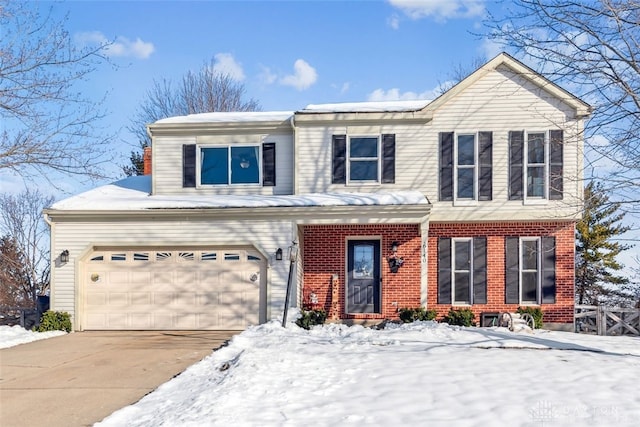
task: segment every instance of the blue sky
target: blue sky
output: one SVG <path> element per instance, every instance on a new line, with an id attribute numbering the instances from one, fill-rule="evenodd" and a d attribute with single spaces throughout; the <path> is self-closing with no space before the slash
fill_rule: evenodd
<path id="1" fill-rule="evenodd" d="M 67 29 L 78 44 L 110 41 L 114 43 L 106 53 L 116 67 L 104 66 L 89 77 L 86 92 L 97 100 L 107 92 L 105 126 L 118 134 L 115 150 L 120 156 L 120 164 L 126 164 L 129 151 L 137 142 L 124 128 L 155 80 L 168 79 L 177 80 L 189 70 L 196 70 L 213 59 L 218 70 L 228 73 L 245 86 L 246 96 L 257 100 L 264 110 L 295 110 L 312 103 L 399 99 L 432 98 L 434 89 L 450 78 L 451 69 L 469 64 L 476 58 L 491 59 L 499 50 L 471 33 L 482 31 L 482 20 L 489 6 L 497 8 L 497 3 L 486 3 L 482 0 L 399 0 L 379 1 L 89 1 L 40 2 L 42 7 L 52 7 L 56 17 L 68 13 Z"/>

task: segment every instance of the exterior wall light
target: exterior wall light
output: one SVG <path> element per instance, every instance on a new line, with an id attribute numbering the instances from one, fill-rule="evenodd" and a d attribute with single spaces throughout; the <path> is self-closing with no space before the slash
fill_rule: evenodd
<path id="1" fill-rule="evenodd" d="M 396 241 L 394 241 L 391 246 L 392 255 L 387 258 L 390 269 L 392 273 L 397 273 L 399 268 L 403 265 L 404 261 L 403 257 L 397 257 L 397 252 L 400 244 Z"/>
<path id="2" fill-rule="evenodd" d="M 63 250 L 60 254 L 59 259 L 60 257 L 60 262 L 61 264 L 65 264 L 69 262 L 69 251 L 67 250 Z"/>
<path id="3" fill-rule="evenodd" d="M 276 251 L 275 255 L 275 259 L 279 261 L 281 261 L 283 258 L 283 252 L 282 248 L 278 248 Z"/>

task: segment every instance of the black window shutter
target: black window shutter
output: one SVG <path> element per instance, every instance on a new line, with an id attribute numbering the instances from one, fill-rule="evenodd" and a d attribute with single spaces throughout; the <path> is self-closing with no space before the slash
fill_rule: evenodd
<path id="1" fill-rule="evenodd" d="M 382 183 L 395 183 L 395 134 L 382 134 Z"/>
<path id="2" fill-rule="evenodd" d="M 519 237 L 506 237 L 505 242 L 505 302 L 508 304 L 515 304 L 519 303 L 519 261 L 520 257 L 519 252 Z"/>
<path id="3" fill-rule="evenodd" d="M 196 187 L 196 144 L 187 144 L 182 146 L 183 148 L 183 187 Z"/>
<path id="4" fill-rule="evenodd" d="M 276 186 L 276 145 L 273 141 L 268 143 L 263 143 L 262 146 L 263 176 L 263 186 Z"/>
<path id="5" fill-rule="evenodd" d="M 451 292 L 452 288 L 451 277 L 451 265 L 452 261 L 451 250 L 451 238 L 438 238 L 438 304 L 451 304 Z"/>
<path id="6" fill-rule="evenodd" d="M 550 140 L 550 167 L 549 190 L 549 199 L 554 200 L 561 200 L 563 197 L 563 130 L 552 130 L 549 132 Z"/>
<path id="7" fill-rule="evenodd" d="M 478 197 L 479 201 L 487 201 L 492 200 L 492 132 L 479 132 L 479 154 Z"/>
<path id="8" fill-rule="evenodd" d="M 439 192 L 439 201 L 449 201 L 453 200 L 453 136 L 454 136 L 453 132 L 439 133 L 439 177 L 440 181 Z"/>
<path id="9" fill-rule="evenodd" d="M 523 200 L 523 179 L 524 131 L 509 131 L 509 200 Z"/>
<path id="10" fill-rule="evenodd" d="M 555 237 L 542 237 L 541 241 L 542 245 L 542 281 L 541 285 L 542 291 L 542 303 L 556 303 L 556 275 L 555 270 L 556 260 Z"/>
<path id="11" fill-rule="evenodd" d="M 473 240 L 473 254 L 474 258 L 473 271 L 473 304 L 487 304 L 487 241 L 486 237 L 475 237 Z"/>
<path id="12" fill-rule="evenodd" d="M 337 184 L 342 184 L 346 183 L 346 135 L 333 135 L 332 140 L 332 183 Z"/>

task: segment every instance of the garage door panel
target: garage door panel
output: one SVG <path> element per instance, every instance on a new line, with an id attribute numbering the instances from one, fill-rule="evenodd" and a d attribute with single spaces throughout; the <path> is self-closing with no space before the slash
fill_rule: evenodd
<path id="1" fill-rule="evenodd" d="M 170 307 L 173 301 L 173 292 L 153 292 L 153 304 L 158 307 L 160 308 L 165 307 Z"/>
<path id="2" fill-rule="evenodd" d="M 133 329 L 150 329 L 152 326 L 152 317 L 150 313 L 130 313 L 130 324 Z"/>
<path id="3" fill-rule="evenodd" d="M 108 283 L 115 288 L 119 288 L 121 286 L 126 286 L 129 282 L 129 271 L 110 271 L 108 274 Z"/>
<path id="4" fill-rule="evenodd" d="M 150 292 L 132 292 L 131 295 L 131 305 L 136 306 L 147 306 L 151 305 L 152 297 L 152 296 Z"/>
<path id="5" fill-rule="evenodd" d="M 88 329 L 244 329 L 247 325 L 259 323 L 261 287 L 265 286 L 266 264 L 257 252 L 242 250 L 185 250 L 164 251 L 148 250 L 135 250 L 97 251 L 89 256 L 83 265 L 85 270 L 83 287 L 85 318 L 83 328 Z"/>
<path id="6" fill-rule="evenodd" d="M 108 295 L 108 305 L 115 306 L 125 306 L 129 305 L 129 303 L 128 298 L 129 294 L 124 292 L 109 292 Z"/>
<path id="7" fill-rule="evenodd" d="M 141 286 L 149 285 L 151 282 L 151 272 L 149 271 L 137 271 L 133 270 L 135 271 L 131 271 L 131 282 Z M 138 268 L 138 266 L 134 266 L 134 268 Z M 146 266 L 144 266 L 148 269 L 150 267 Z"/>

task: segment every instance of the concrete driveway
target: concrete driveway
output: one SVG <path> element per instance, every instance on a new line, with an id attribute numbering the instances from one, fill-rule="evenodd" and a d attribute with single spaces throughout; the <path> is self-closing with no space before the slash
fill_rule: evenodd
<path id="1" fill-rule="evenodd" d="M 172 378 L 222 345 L 234 335 L 237 331 L 184 331 L 168 332 L 146 331 L 127 331 L 123 332 L 79 332 L 0 350 L 0 426 L 5 427 L 63 426 L 67 427 L 91 425 L 101 420 L 116 410 L 136 402 L 145 395 Z"/>

